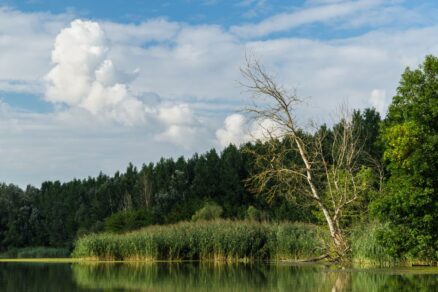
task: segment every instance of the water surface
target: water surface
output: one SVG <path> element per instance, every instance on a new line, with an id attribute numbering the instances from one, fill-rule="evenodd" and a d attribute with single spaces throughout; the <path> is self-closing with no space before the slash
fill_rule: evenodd
<path id="1" fill-rule="evenodd" d="M 241 264 L 237 265 L 190 263 L 156 263 L 152 264 L 128 263 L 15 263 L 0 263 L 0 283 L 1 291 L 176 291 L 282 291 L 438 291 L 438 270 L 434 268 L 367 269 L 340 269 L 318 265 Z"/>

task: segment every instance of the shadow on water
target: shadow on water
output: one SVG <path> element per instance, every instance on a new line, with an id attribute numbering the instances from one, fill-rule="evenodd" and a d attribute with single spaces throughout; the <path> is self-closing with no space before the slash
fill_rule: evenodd
<path id="1" fill-rule="evenodd" d="M 313 265 L 302 265 L 298 266 L 284 265 L 242 264 L 172 263 L 139 264 L 141 263 L 81 264 L 0 263 L 0 283 L 1 291 L 87 291 L 91 290 L 116 291 L 132 290 L 137 291 L 275 291 L 438 291 L 438 274 L 416 269 L 384 269 L 340 270 L 328 267 Z"/>

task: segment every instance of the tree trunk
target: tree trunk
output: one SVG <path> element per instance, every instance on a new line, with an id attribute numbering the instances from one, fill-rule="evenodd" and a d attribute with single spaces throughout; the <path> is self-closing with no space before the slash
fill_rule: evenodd
<path id="1" fill-rule="evenodd" d="M 330 235 L 333 241 L 335 249 L 335 252 L 341 257 L 345 256 L 349 249 L 348 243 L 345 240 L 342 234 L 341 230 L 334 221 L 330 215 L 326 207 L 320 201 L 318 204 L 322 210 L 328 226 L 329 227 Z"/>
<path id="2" fill-rule="evenodd" d="M 296 135 L 293 135 L 294 139 L 299 151 L 301 158 L 304 163 L 306 167 L 307 182 L 308 182 L 312 195 L 313 199 L 316 200 L 320 208 L 323 212 L 325 218 L 329 228 L 330 234 L 334 244 L 335 250 L 339 257 L 343 257 L 347 253 L 349 248 L 347 243 L 343 237 L 339 224 L 332 218 L 328 210 L 321 200 L 321 198 L 315 185 L 313 182 L 311 167 L 303 146 L 300 141 Z"/>

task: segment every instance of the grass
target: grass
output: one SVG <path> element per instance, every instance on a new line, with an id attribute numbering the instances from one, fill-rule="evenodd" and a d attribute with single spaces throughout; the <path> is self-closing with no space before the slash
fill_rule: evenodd
<path id="1" fill-rule="evenodd" d="M 351 238 L 352 256 L 353 262 L 360 264 L 370 265 L 385 266 L 393 266 L 397 264 L 397 260 L 389 256 L 387 251 L 385 247 L 381 245 L 378 239 L 378 234 L 385 230 L 385 225 L 378 223 L 375 223 L 367 225 L 362 225 L 358 226 L 353 230 Z"/>
<path id="2" fill-rule="evenodd" d="M 365 225 L 356 226 L 352 231 L 351 237 L 352 257 L 353 264 L 357 264 L 360 266 L 370 266 L 387 267 L 402 266 L 427 265 L 437 266 L 438 262 L 431 260 L 424 260 L 407 256 L 402 256 L 398 257 L 392 256 L 390 251 L 387 246 L 385 246 L 379 238 L 381 235 L 389 232 L 388 226 L 389 225 L 377 222 L 373 222 Z"/>
<path id="3" fill-rule="evenodd" d="M 314 225 L 298 223 L 263 223 L 248 221 L 214 220 L 216 221 L 182 222 L 174 225 L 158 226 L 151 226 L 138 231 L 122 234 L 107 233 L 88 235 L 77 240 L 72 256 L 78 258 L 83 258 L 99 260 L 146 261 L 177 261 L 190 260 L 213 261 L 242 261 L 265 260 L 281 260 L 285 259 L 294 260 L 318 256 L 324 253 L 328 237 L 326 232 Z"/>

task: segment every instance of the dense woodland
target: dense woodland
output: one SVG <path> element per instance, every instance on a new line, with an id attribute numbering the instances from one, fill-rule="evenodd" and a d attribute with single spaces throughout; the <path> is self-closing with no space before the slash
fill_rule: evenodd
<path id="1" fill-rule="evenodd" d="M 285 194 L 274 196 L 262 192 L 254 193 L 249 185 L 249 178 L 260 170 L 261 165 L 254 163 L 253 154 L 267 152 L 268 143 L 260 141 L 239 146 L 230 145 L 219 153 L 214 149 L 202 154 L 195 154 L 191 158 L 163 159 L 156 163 L 145 164 L 138 168 L 130 164 L 124 172 L 118 172 L 111 176 L 100 174 L 96 177 L 62 183 L 58 181 L 46 181 L 38 188 L 29 185 L 24 191 L 15 185 L 0 184 L 0 252 L 13 248 L 37 246 L 72 248 L 75 240 L 82 235 L 104 231 L 123 232 L 154 224 L 167 224 L 211 217 L 221 217 L 227 219 L 245 219 L 276 222 L 288 221 L 324 224 L 320 212 L 313 203 Z M 361 162 L 364 168 L 368 169 L 365 179 L 370 188 L 343 216 L 343 226 L 353 234 L 355 228 L 379 224 L 377 239 L 387 253 L 394 257 L 416 258 L 434 261 L 438 259 L 438 140 L 438 58 L 429 55 L 420 68 L 413 70 L 408 68 L 404 73 L 387 115 L 383 120 L 375 109 L 355 110 L 352 117 L 355 134 L 360 140 L 366 153 Z M 318 132 L 324 131 L 328 137 L 338 130 L 341 124 L 330 126 L 322 125 L 318 131 L 300 133 L 302 140 L 311 141 L 316 137 Z M 279 149 L 288 148 L 291 141 L 286 138 L 275 142 Z M 292 161 L 299 158 L 292 153 L 286 158 Z M 321 189 L 325 185 L 322 178 Z"/>

